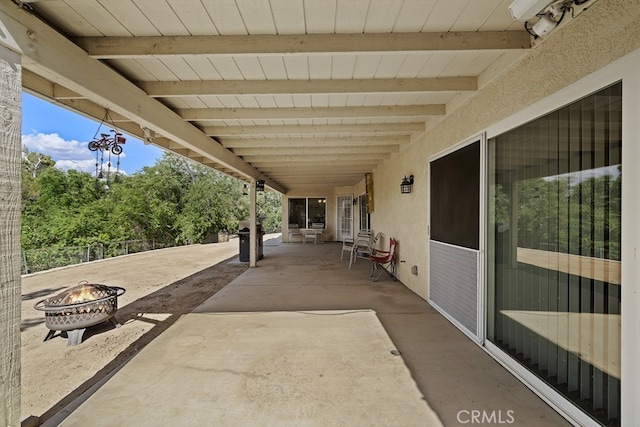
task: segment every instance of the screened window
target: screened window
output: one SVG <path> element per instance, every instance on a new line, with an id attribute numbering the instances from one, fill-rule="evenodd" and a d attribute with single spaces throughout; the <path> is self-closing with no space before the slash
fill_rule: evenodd
<path id="1" fill-rule="evenodd" d="M 323 224 L 326 228 L 326 198 L 289 198 L 289 224 L 297 224 L 301 228 L 311 228 L 312 224 Z"/>
<path id="2" fill-rule="evenodd" d="M 620 281 L 621 203 L 621 135 L 622 105 L 621 84 L 616 84 L 489 141 L 488 290 L 488 313 L 487 338 L 603 425 L 620 425 L 620 321 L 621 285 Z"/>

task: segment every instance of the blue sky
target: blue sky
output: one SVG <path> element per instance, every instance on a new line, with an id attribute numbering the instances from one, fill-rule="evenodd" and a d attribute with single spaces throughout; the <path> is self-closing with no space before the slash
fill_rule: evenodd
<path id="1" fill-rule="evenodd" d="M 30 150 L 49 155 L 56 161 L 56 167 L 63 169 L 74 169 L 94 173 L 96 160 L 95 153 L 87 150 L 87 143 L 92 140 L 100 127 L 100 123 L 23 92 L 22 102 L 22 143 L 27 146 Z M 162 150 L 152 145 L 146 145 L 136 138 L 125 133 L 126 141 L 120 159 L 120 169 L 127 174 L 131 174 L 140 170 L 145 166 L 152 166 L 162 155 Z M 112 126 L 105 124 L 100 132 L 108 133 Z M 115 156 L 111 160 L 115 166 Z M 105 152 L 105 166 L 107 156 Z"/>

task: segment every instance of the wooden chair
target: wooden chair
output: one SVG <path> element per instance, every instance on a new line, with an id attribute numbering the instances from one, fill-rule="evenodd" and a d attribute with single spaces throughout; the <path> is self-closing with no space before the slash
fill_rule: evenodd
<path id="1" fill-rule="evenodd" d="M 397 281 L 396 274 L 396 252 L 397 240 L 391 237 L 388 251 L 377 250 L 371 254 L 370 259 L 372 263 L 372 272 L 371 277 L 374 282 L 378 280 L 383 273 L 389 274 L 393 281 Z"/>

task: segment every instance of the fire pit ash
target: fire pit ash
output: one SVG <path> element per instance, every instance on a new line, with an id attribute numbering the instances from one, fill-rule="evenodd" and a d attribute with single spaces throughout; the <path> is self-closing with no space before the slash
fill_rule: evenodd
<path id="1" fill-rule="evenodd" d="M 80 344 L 86 328 L 109 320 L 116 327 L 121 326 L 112 319 L 117 310 L 117 297 L 126 293 L 124 288 L 84 282 L 57 295 L 40 301 L 34 305 L 35 310 L 45 311 L 45 324 L 50 331 L 44 339 L 46 341 L 53 337 L 56 331 L 63 331 L 67 333 L 68 339 L 67 346 Z"/>

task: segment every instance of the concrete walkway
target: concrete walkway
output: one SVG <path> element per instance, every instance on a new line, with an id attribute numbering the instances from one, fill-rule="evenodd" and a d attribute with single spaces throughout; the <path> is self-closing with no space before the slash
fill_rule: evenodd
<path id="1" fill-rule="evenodd" d="M 426 302 L 399 283 L 386 278 L 374 283 L 369 280 L 370 265 L 361 260 L 349 271 L 346 261 L 340 261 L 341 245 L 332 243 L 321 245 L 283 244 L 265 247 L 265 256 L 257 268 L 248 270 L 146 347 L 100 389 L 65 420 L 64 425 L 119 425 L 119 420 L 127 419 L 149 425 L 156 421 L 152 408 L 161 401 L 164 414 L 174 414 L 176 418 L 164 420 L 173 425 L 194 425 L 194 421 L 208 420 L 207 425 L 436 425 L 454 426 L 470 424 L 473 411 L 483 411 L 498 424 L 508 423 L 519 426 L 560 426 L 569 424 L 438 313 Z M 308 315 L 336 311 L 343 314 L 370 313 L 366 320 L 343 316 L 342 323 L 319 324 Z M 318 384 L 319 373 L 330 376 L 334 388 L 302 388 L 301 383 Z M 345 375 L 357 384 L 346 394 L 341 377 Z M 242 370 L 243 389 L 228 380 Z M 279 354 L 267 368 L 262 354 Z M 173 378 L 180 387 L 166 390 L 167 378 Z M 125 385 L 132 390 L 125 395 L 116 392 Z M 242 323 L 227 323 L 239 316 L 245 316 Z M 402 357 L 387 357 L 396 348 Z M 287 408 L 293 419 L 282 421 Z M 242 399 L 226 399 L 244 392 Z M 385 356 L 370 357 L 382 349 Z M 365 411 L 377 411 L 372 419 Z M 422 394 L 427 404 L 419 404 Z M 220 393 L 227 387 L 230 394 Z"/>

